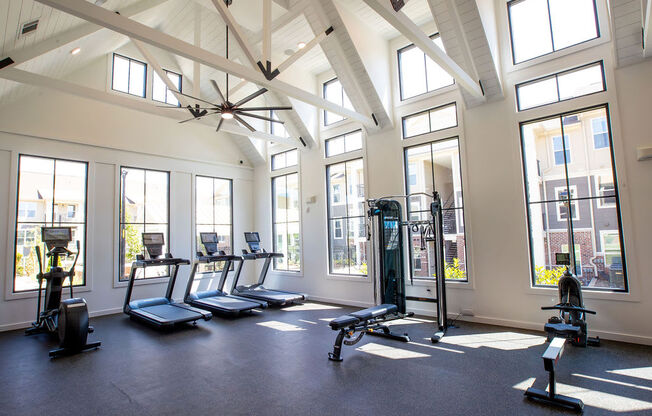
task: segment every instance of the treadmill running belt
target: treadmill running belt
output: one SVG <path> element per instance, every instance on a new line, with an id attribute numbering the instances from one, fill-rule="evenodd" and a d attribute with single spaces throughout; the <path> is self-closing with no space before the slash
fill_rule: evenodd
<path id="1" fill-rule="evenodd" d="M 132 312 L 137 314 L 140 311 L 146 312 L 150 314 L 155 315 L 160 318 L 161 321 L 174 322 L 183 322 L 202 319 L 202 315 L 184 308 L 168 304 L 169 305 L 161 305 L 151 306 L 133 310 Z"/>
<path id="2" fill-rule="evenodd" d="M 210 297 L 197 300 L 194 300 L 193 303 L 198 304 L 204 304 L 210 307 L 214 307 L 227 310 L 232 310 L 236 311 L 247 310 L 252 308 L 256 308 L 260 307 L 260 303 L 247 301 L 224 296 L 218 297 Z"/>
<path id="3" fill-rule="evenodd" d="M 284 301 L 290 299 L 295 299 L 299 300 L 303 299 L 303 295 L 294 293 L 285 292 L 277 291 L 266 289 L 252 289 L 241 292 L 242 294 L 280 301 Z"/>

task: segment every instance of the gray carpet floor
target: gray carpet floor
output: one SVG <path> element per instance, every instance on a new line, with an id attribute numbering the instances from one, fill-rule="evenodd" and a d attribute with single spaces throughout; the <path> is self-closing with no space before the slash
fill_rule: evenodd
<path id="1" fill-rule="evenodd" d="M 429 343 L 434 327 L 426 318 L 400 322 L 393 330 L 409 333 L 412 340 L 409 344 L 366 335 L 356 346 L 345 346 L 341 364 L 326 359 L 337 333 L 327 326 L 327 321 L 354 309 L 307 302 L 304 306 L 267 310 L 237 319 L 218 318 L 165 334 L 128 319 L 124 314 L 92 319 L 97 331 L 89 338 L 103 341 L 101 349 L 73 356 L 50 360 L 46 352 L 57 345 L 44 335 L 25 337 L 20 330 L 0 334 L 0 415 L 9 415 L 363 415 L 533 415 L 574 414 L 527 401 L 523 396 L 524 389 L 533 383 L 544 389 L 548 381 L 540 356 L 547 346 L 541 333 L 463 322 L 438 344 Z M 584 349 L 568 347 L 560 365 L 558 375 L 559 390 L 583 399 L 586 405 L 584 414 L 652 414 L 652 347 L 604 341 L 602 346 Z"/>

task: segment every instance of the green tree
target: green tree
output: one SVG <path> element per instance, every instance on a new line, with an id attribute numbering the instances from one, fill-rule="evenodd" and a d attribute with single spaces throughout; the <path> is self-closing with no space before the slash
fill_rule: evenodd
<path id="1" fill-rule="evenodd" d="M 445 262 L 445 278 L 448 280 L 466 280 L 466 271 L 461 268 L 460 261 L 458 258 L 454 258 L 452 263 Z M 436 278 L 436 273 L 432 275 Z"/>
<path id="2" fill-rule="evenodd" d="M 143 249 L 141 236 L 137 231 L 136 227 L 130 222 L 130 215 L 125 212 L 124 241 L 125 239 L 125 263 L 131 262 L 136 259 L 137 255 L 142 253 Z"/>
<path id="3" fill-rule="evenodd" d="M 536 285 L 547 285 L 556 286 L 559 280 L 564 273 L 565 267 L 563 266 L 552 269 L 547 269 L 542 266 L 535 267 L 536 279 Z"/>

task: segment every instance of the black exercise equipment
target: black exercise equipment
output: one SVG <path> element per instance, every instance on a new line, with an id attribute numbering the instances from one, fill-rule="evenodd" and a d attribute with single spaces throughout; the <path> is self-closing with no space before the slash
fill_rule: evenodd
<path id="1" fill-rule="evenodd" d="M 132 263 L 128 286 L 124 302 L 123 311 L 133 319 L 161 328 L 170 328 L 177 324 L 192 322 L 195 324 L 198 319 L 210 320 L 213 314 L 182 303 L 175 303 L 172 298 L 175 283 L 180 265 L 187 265 L 191 263 L 188 259 L 175 258 L 169 253 L 162 254 L 162 248 L 164 244 L 164 233 L 150 233 L 144 232 L 142 236 L 146 255 L 137 255 L 137 259 Z M 142 269 L 145 274 L 145 267 L 168 266 L 171 270 L 165 297 L 143 299 L 132 301 L 131 298 L 137 270 Z"/>
<path id="2" fill-rule="evenodd" d="M 437 331 L 431 338 L 431 342 L 438 342 L 444 335 L 448 327 L 446 303 L 442 216 L 441 211 L 441 199 L 436 191 L 433 195 L 423 194 L 433 199 L 430 207 L 431 219 L 423 221 L 402 221 L 402 212 L 400 203 L 390 197 L 368 200 L 367 220 L 370 226 L 369 237 L 372 241 L 372 249 L 374 262 L 373 275 L 375 302 L 379 305 L 336 318 L 328 324 L 332 329 L 339 331 L 333 349 L 328 358 L 333 361 L 342 361 L 341 353 L 342 345 L 356 345 L 365 334 L 385 337 L 404 342 L 410 342 L 408 334 L 393 334 L 385 323 L 395 320 L 413 316 L 413 312 L 406 312 L 406 301 L 430 302 L 437 304 Z M 422 245 L 434 241 L 437 272 L 436 287 L 436 298 L 429 298 L 406 296 L 405 288 L 402 226 L 422 228 Z M 414 194 L 401 197 L 409 198 Z"/>
<path id="3" fill-rule="evenodd" d="M 184 300 L 187 304 L 218 314 L 236 316 L 244 312 L 250 311 L 257 308 L 267 308 L 267 302 L 229 295 L 223 291 L 226 280 L 230 269 L 234 262 L 242 263 L 243 259 L 241 256 L 227 255 L 217 247 L 218 240 L 217 233 L 213 232 L 205 233 L 201 232 L 200 237 L 201 241 L 204 246 L 206 251 L 205 255 L 199 251 L 196 253 L 198 258 L 194 261 L 191 274 L 187 285 Z M 192 288 L 200 265 L 209 265 L 213 264 L 216 269 L 218 262 L 224 262 L 219 282 L 216 289 L 192 292 Z M 215 272 L 210 272 L 212 276 Z"/>
<path id="4" fill-rule="evenodd" d="M 581 282 L 570 271 L 570 255 L 567 253 L 556 253 L 556 263 L 559 265 L 565 265 L 566 268 L 558 283 L 559 303 L 553 306 L 545 306 L 540 309 L 545 310 L 559 310 L 559 316 L 551 317 L 544 327 L 548 335 L 548 342 L 555 337 L 563 337 L 569 339 L 573 345 L 584 347 L 588 345 L 599 346 L 600 341 L 598 337 L 594 338 L 588 337 L 588 329 L 586 319 L 586 314 L 596 314 L 596 312 L 591 310 L 585 309 L 583 301 Z"/>
<path id="5" fill-rule="evenodd" d="M 273 258 L 283 258 L 283 253 L 278 253 L 268 252 L 260 247 L 260 238 L 258 232 L 245 232 L 245 239 L 250 250 L 242 249 L 244 261 L 239 264 L 234 277 L 230 293 L 234 295 L 254 300 L 266 302 L 271 305 L 278 306 L 283 306 L 292 304 L 304 300 L 305 296 L 299 293 L 287 291 L 266 289 L 263 285 Z M 246 260 L 256 260 L 265 259 L 257 284 L 237 286 L 243 265 Z"/>
<path id="6" fill-rule="evenodd" d="M 548 347 L 542 356 L 544 364 L 544 368 L 549 374 L 549 390 L 547 391 L 531 387 L 526 390 L 525 395 L 529 398 L 543 402 L 552 405 L 571 409 L 582 412 L 584 405 L 580 399 L 558 394 L 556 392 L 555 367 L 562 355 L 566 341 L 566 338 L 555 337 L 550 343 Z"/>
<path id="7" fill-rule="evenodd" d="M 50 357 L 74 354 L 82 351 L 99 347 L 101 342 L 87 343 L 88 333 L 92 333 L 94 329 L 90 326 L 86 301 L 82 298 L 74 298 L 73 285 L 74 271 L 80 251 L 79 241 L 76 242 L 77 252 L 73 253 L 66 248 L 72 240 L 72 231 L 70 227 L 41 227 L 42 239 L 47 248 L 46 259 L 50 258 L 50 267 L 47 272 L 43 272 L 43 260 L 39 246 L 35 247 L 40 270 L 37 275 L 38 287 L 37 318 L 30 328 L 25 331 L 27 335 L 44 332 L 58 336 L 60 347 L 49 352 Z M 66 272 L 60 265 L 60 257 L 69 257 L 74 255 L 74 260 L 70 269 Z M 65 300 L 61 300 L 64 282 L 67 278 L 69 282 L 70 298 Z M 46 283 L 43 310 L 41 312 L 42 285 L 44 279 Z"/>

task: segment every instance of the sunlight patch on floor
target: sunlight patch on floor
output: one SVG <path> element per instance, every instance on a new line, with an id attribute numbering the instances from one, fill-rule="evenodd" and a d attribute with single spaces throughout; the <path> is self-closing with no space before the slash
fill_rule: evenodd
<path id="1" fill-rule="evenodd" d="M 411 341 L 408 344 L 426 348 L 435 349 L 450 352 L 461 354 L 465 353 L 462 351 L 452 349 L 433 345 L 420 343 Z"/>
<path id="2" fill-rule="evenodd" d="M 302 319 L 298 319 L 298 321 L 310 324 L 317 325 L 318 323 L 316 322 Z"/>
<path id="3" fill-rule="evenodd" d="M 485 347 L 508 351 L 511 350 L 526 349 L 533 346 L 546 343 L 546 337 L 542 336 L 510 332 L 498 332 L 492 333 L 452 336 L 448 334 L 438 342 L 442 343 L 472 348 L 476 348 Z"/>
<path id="4" fill-rule="evenodd" d="M 631 383 L 630 383 L 598 377 L 574 373 L 573 376 L 592 380 L 597 381 L 613 384 L 644 390 L 652 392 L 652 387 L 643 386 Z"/>
<path id="5" fill-rule="evenodd" d="M 302 331 L 307 329 L 302 328 L 298 326 L 278 321 L 269 321 L 256 324 L 258 325 L 278 330 L 283 332 L 294 331 Z"/>
<path id="6" fill-rule="evenodd" d="M 295 305 L 281 309 L 286 312 L 297 311 L 305 311 L 326 310 L 330 310 L 341 309 L 341 307 L 329 305 L 313 303 L 305 303 L 303 304 Z"/>
<path id="7" fill-rule="evenodd" d="M 430 355 L 394 347 L 373 343 L 369 343 L 357 348 L 355 350 L 390 359 L 400 359 L 417 358 L 430 357 Z"/>
<path id="8" fill-rule="evenodd" d="M 326 322 L 330 322 L 334 320 L 335 319 L 337 318 L 321 318 L 318 320 Z"/>
<path id="9" fill-rule="evenodd" d="M 645 401 L 608 393 L 560 383 L 556 383 L 557 394 L 565 395 L 582 400 L 585 405 L 615 412 L 628 412 L 648 410 L 652 409 L 652 403 Z M 516 389 L 524 391 L 531 386 L 535 379 L 530 378 L 513 386 Z M 547 383 L 545 389 L 548 389 Z"/>
<path id="10" fill-rule="evenodd" d="M 410 317 L 411 318 L 405 318 L 392 321 L 386 323 L 386 325 L 390 326 L 395 325 L 408 325 L 412 324 L 429 323 L 434 323 L 434 321 L 432 320 L 423 319 Z"/>
<path id="11" fill-rule="evenodd" d="M 607 372 L 615 374 L 621 375 L 638 378 L 646 380 L 652 381 L 652 367 L 640 367 L 638 368 L 623 369 L 613 370 L 608 370 Z"/>

